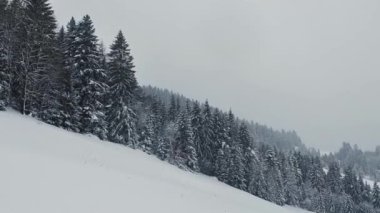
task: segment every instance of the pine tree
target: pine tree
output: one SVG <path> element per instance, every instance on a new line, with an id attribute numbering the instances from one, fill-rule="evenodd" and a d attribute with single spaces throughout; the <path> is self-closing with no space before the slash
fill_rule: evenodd
<path id="1" fill-rule="evenodd" d="M 239 129 L 239 143 L 241 144 L 242 150 L 244 169 L 244 178 L 246 187 L 248 187 L 249 183 L 249 181 L 252 177 L 252 169 L 253 164 L 252 160 L 254 159 L 253 156 L 253 149 L 252 140 L 249 134 L 248 128 L 246 124 L 242 123 Z M 248 188 L 244 189 L 248 191 Z"/>
<path id="2" fill-rule="evenodd" d="M 252 175 L 251 179 L 249 181 L 248 192 L 260 198 L 270 201 L 272 192 L 268 191 L 269 189 L 268 184 L 264 175 L 264 169 L 261 161 L 258 160 L 257 162 L 253 162 Z"/>
<path id="3" fill-rule="evenodd" d="M 269 200 L 279 205 L 284 205 L 285 201 L 285 196 L 282 177 L 281 172 L 279 168 L 279 164 L 278 160 L 276 156 L 276 151 L 271 148 L 267 148 L 266 152 L 265 153 L 265 170 L 264 175 L 266 176 L 267 180 L 268 187 L 268 191 L 271 192 Z"/>
<path id="4" fill-rule="evenodd" d="M 380 209 L 380 189 L 377 182 L 375 182 L 373 187 L 372 198 L 372 202 L 374 207 L 378 209 Z"/>
<path id="5" fill-rule="evenodd" d="M 330 163 L 328 173 L 327 171 L 326 179 L 326 183 L 327 187 L 332 191 L 330 192 L 337 194 L 341 194 L 343 191 L 343 189 L 341 175 L 340 168 L 338 163 L 334 161 L 335 162 Z"/>
<path id="6" fill-rule="evenodd" d="M 38 115 L 46 106 L 51 99 L 48 93 L 50 88 L 53 88 L 51 72 L 55 66 L 54 62 L 50 56 L 53 55 L 56 49 L 55 42 L 56 35 L 55 31 L 56 27 L 56 21 L 50 5 L 47 0 L 30 0 L 25 2 L 25 12 L 21 18 L 16 34 L 19 44 L 19 52 L 16 53 L 17 67 L 17 74 L 15 75 L 17 83 L 15 90 L 17 91 L 17 95 L 18 109 L 24 114 L 31 114 Z"/>
<path id="7" fill-rule="evenodd" d="M 197 155 L 200 156 L 201 156 L 202 143 L 202 125 L 203 121 L 201 113 L 201 109 L 199 104 L 196 100 L 193 104 L 192 111 L 190 112 L 191 118 L 191 125 L 193 130 L 194 136 L 194 142 L 196 149 Z M 172 109 L 172 107 L 170 107 L 169 112 L 170 114 L 170 109 Z"/>
<path id="8" fill-rule="evenodd" d="M 360 195 L 360 194 L 358 191 L 358 182 L 355 174 L 352 167 L 350 166 L 344 170 L 344 174 L 343 183 L 345 193 L 346 193 L 351 196 L 352 200 L 356 203 L 358 203 Z"/>
<path id="9" fill-rule="evenodd" d="M 64 66 L 65 57 L 64 59 L 65 43 L 65 31 L 63 26 L 58 33 L 54 43 L 55 47 L 55 51 L 50 56 L 55 68 L 50 70 L 50 87 L 46 93 L 50 100 L 46 102 L 40 112 L 40 116 L 39 117 L 47 123 L 57 126 L 67 128 L 69 127 L 66 122 L 72 114 L 66 112 L 64 106 L 68 104 L 66 97 L 68 90 L 68 81 L 71 76 L 68 76 Z"/>
<path id="10" fill-rule="evenodd" d="M 318 157 L 314 157 L 313 159 L 312 157 L 312 163 L 308 174 L 308 178 L 311 182 L 313 188 L 315 188 L 319 191 L 321 191 L 324 189 L 325 185 L 325 173 L 324 173 L 320 159 Z"/>
<path id="11" fill-rule="evenodd" d="M 242 149 L 239 143 L 235 141 L 235 142 L 232 143 L 231 150 L 231 157 L 229 167 L 230 167 L 229 172 L 229 179 L 230 185 L 234 186 L 234 187 L 242 190 L 246 190 L 247 188 L 245 177 L 244 164 L 244 159 Z"/>
<path id="12" fill-rule="evenodd" d="M 169 111 L 168 109 L 168 114 L 170 121 L 175 121 L 176 118 L 178 114 L 177 107 L 176 99 L 174 94 L 171 94 L 170 102 Z"/>
<path id="13" fill-rule="evenodd" d="M 287 158 L 284 167 L 284 175 L 283 173 L 284 179 L 285 204 L 290 205 L 295 206 L 299 206 L 301 198 L 301 192 L 299 188 L 298 189 L 297 178 L 297 170 L 296 165 L 294 165 L 290 157 L 288 160 Z"/>
<path id="14" fill-rule="evenodd" d="M 151 113 L 150 115 L 147 115 L 147 117 L 143 124 L 142 123 L 143 127 L 140 129 L 139 130 L 139 142 L 138 144 L 140 149 L 145 152 L 150 153 L 152 153 L 152 150 L 154 142 L 157 139 L 155 135 L 154 128 L 154 117 Z"/>
<path id="15" fill-rule="evenodd" d="M 215 138 L 214 138 L 216 145 L 216 158 L 214 167 L 215 169 L 215 175 L 219 180 L 223 182 L 227 182 L 228 178 L 228 160 L 230 157 L 230 148 L 227 143 L 228 139 L 227 137 L 226 126 L 225 118 L 222 113 L 218 110 L 217 109 L 214 111 L 213 118 L 213 134 Z"/>
<path id="16" fill-rule="evenodd" d="M 122 32 L 120 31 L 111 47 L 111 51 L 109 54 L 109 61 L 108 65 L 110 74 L 109 87 L 110 85 L 109 95 L 111 102 L 107 116 L 109 134 L 108 136 L 110 140 L 129 145 L 135 146 L 135 139 L 134 132 L 136 132 L 136 118 L 135 113 L 132 108 L 132 104 L 135 98 L 135 93 L 137 86 L 137 82 L 134 75 L 135 71 L 134 72 L 133 58 L 130 53 L 129 47 Z"/>
<path id="17" fill-rule="evenodd" d="M 73 44 L 76 46 L 74 59 L 75 61 L 76 69 L 73 78 L 74 82 L 73 85 L 75 93 L 79 102 L 80 115 L 80 121 L 81 125 L 80 130 L 83 133 L 92 133 L 98 136 L 103 140 L 106 136 L 106 124 L 104 118 L 105 117 L 104 113 L 105 109 L 104 102 L 104 96 L 107 90 L 107 86 L 106 81 L 107 77 L 105 70 L 101 69 L 100 64 L 101 59 L 98 49 L 97 38 L 95 34 L 95 30 L 90 16 L 86 15 L 79 24 L 76 31 L 76 38 Z"/>
<path id="18" fill-rule="evenodd" d="M 0 111 L 5 109 L 6 106 L 8 106 L 10 98 L 10 81 L 9 83 L 10 77 L 10 71 L 8 67 L 7 58 L 7 45 L 6 40 L 7 32 L 6 34 L 7 29 L 6 28 L 8 19 L 7 14 L 8 13 L 7 9 L 8 1 L 6 0 L 0 0 Z"/>
<path id="19" fill-rule="evenodd" d="M 180 116 L 177 133 L 175 141 L 174 149 L 174 153 L 176 162 L 180 164 L 180 166 L 184 166 L 188 168 L 193 171 L 199 171 L 198 161 L 198 157 L 196 153 L 195 147 L 193 139 L 193 135 L 191 127 L 190 120 L 187 114 L 187 112 L 183 112 Z"/>
<path id="20" fill-rule="evenodd" d="M 201 172 L 208 175 L 214 175 L 215 171 L 214 164 L 215 164 L 216 152 L 217 151 L 212 128 L 213 128 L 212 119 L 212 114 L 208 101 L 206 101 L 204 107 L 203 111 L 201 113 L 202 118 L 200 138 L 199 145 L 200 145 L 199 154 L 200 152 L 199 159 Z"/>
<path id="21" fill-rule="evenodd" d="M 79 96 L 78 92 L 74 90 L 74 74 L 78 73 L 77 66 L 78 65 L 75 61 L 75 58 L 78 46 L 76 44 L 76 39 L 78 35 L 77 31 L 77 27 L 78 27 L 74 18 L 72 18 L 69 22 L 66 27 L 68 32 L 65 32 L 64 39 L 60 46 L 63 53 L 64 79 L 65 88 L 66 87 L 62 93 L 61 98 L 62 127 L 72 130 L 76 132 L 80 132 L 81 127 L 80 122 Z"/>

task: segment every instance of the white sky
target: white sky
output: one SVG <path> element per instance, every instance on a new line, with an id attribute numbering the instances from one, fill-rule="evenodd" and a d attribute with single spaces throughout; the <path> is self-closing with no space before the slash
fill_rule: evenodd
<path id="1" fill-rule="evenodd" d="M 345 141 L 358 144 L 365 149 L 372 149 L 380 143 L 380 1 L 376 0 L 106 0 L 51 0 L 60 23 L 65 25 L 73 15 L 77 19 L 88 13 L 93 18 L 98 35 L 108 47 L 119 29 L 124 31 L 131 46 L 137 68 L 139 82 L 173 90 L 192 98 L 203 100 L 208 99 L 212 105 L 225 109 L 231 108 L 239 116 L 278 128 L 295 129 L 306 144 L 327 151 L 336 150 Z"/>

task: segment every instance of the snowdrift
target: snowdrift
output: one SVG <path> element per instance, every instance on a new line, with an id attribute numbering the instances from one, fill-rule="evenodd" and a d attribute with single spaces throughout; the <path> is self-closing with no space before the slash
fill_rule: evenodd
<path id="1" fill-rule="evenodd" d="M 12 112 L 0 112 L 0 213 L 104 213 L 108 212 L 113 213 L 147 213 L 151 212 L 164 213 L 305 213 L 305 211 L 290 207 L 280 207 L 219 182 L 215 179 L 203 175 L 186 172 L 146 154 L 123 146 L 102 141 L 93 137 L 73 133 L 39 122 L 32 118 L 23 116 Z"/>

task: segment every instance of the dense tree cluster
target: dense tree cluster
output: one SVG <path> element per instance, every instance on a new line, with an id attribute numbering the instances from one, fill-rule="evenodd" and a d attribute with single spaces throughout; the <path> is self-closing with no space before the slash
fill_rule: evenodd
<path id="1" fill-rule="evenodd" d="M 90 16 L 86 15 L 78 23 L 73 17 L 66 26 L 57 31 L 56 21 L 51 7 L 47 0 L 0 0 L 0 111 L 10 106 L 24 114 L 30 115 L 50 124 L 84 134 L 94 134 L 100 138 L 141 150 L 189 171 L 198 172 L 214 177 L 227 184 L 279 205 L 293 205 L 317 212 L 346 213 L 355 212 L 372 213 L 379 212 L 380 204 L 380 191 L 377 183 L 371 188 L 348 166 L 344 166 L 344 175 L 341 175 L 342 169 L 338 162 L 332 160 L 326 173 L 321 158 L 306 149 L 295 132 L 277 131 L 262 125 L 238 119 L 232 111 L 224 112 L 209 105 L 208 101 L 200 103 L 166 91 L 150 87 L 139 87 L 135 75 L 133 60 L 128 44 L 122 32 L 118 33 L 107 54 L 99 42 Z"/>
<path id="2" fill-rule="evenodd" d="M 376 147 L 375 151 L 364 151 L 360 149 L 357 145 L 351 146 L 351 144 L 344 142 L 341 148 L 337 153 L 333 153 L 323 156 L 323 161 L 327 164 L 332 161 L 336 159 L 345 167 L 349 166 L 353 166 L 354 171 L 359 174 L 364 176 L 368 176 L 375 180 L 380 181 L 380 146 Z"/>

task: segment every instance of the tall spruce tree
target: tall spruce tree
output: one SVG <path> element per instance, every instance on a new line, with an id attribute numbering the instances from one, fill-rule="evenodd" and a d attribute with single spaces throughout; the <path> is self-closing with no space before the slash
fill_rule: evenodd
<path id="1" fill-rule="evenodd" d="M 326 183 L 327 187 L 332 191 L 330 192 L 337 194 L 341 194 L 343 191 L 342 181 L 340 168 L 338 162 L 334 161 L 335 162 L 330 163 L 328 171 L 326 177 Z"/>
<path id="2" fill-rule="evenodd" d="M 111 47 L 110 53 L 108 54 L 109 60 L 108 66 L 110 75 L 109 86 L 110 86 L 109 93 L 109 97 L 111 101 L 107 115 L 108 127 L 109 132 L 108 137 L 110 140 L 135 147 L 136 137 L 135 138 L 136 126 L 136 119 L 135 114 L 132 108 L 132 104 L 135 99 L 135 91 L 137 87 L 133 62 L 133 58 L 130 53 L 130 49 L 122 32 L 120 31 Z"/>
<path id="3" fill-rule="evenodd" d="M 78 90 L 74 90 L 74 82 L 78 79 L 74 79 L 74 74 L 78 73 L 77 65 L 75 58 L 78 46 L 76 44 L 76 39 L 78 35 L 77 30 L 77 25 L 75 19 L 72 17 L 66 27 L 67 31 L 65 33 L 63 42 L 60 46 L 63 53 L 64 79 L 64 83 L 66 87 L 62 94 L 61 98 L 62 123 L 62 127 L 70 129 L 77 132 L 80 132 L 80 122 L 79 95 L 77 91 Z"/>
<path id="4" fill-rule="evenodd" d="M 55 67 L 54 61 L 51 55 L 54 55 L 56 48 L 55 41 L 56 35 L 55 31 L 56 27 L 56 22 L 53 11 L 47 0 L 29 0 L 25 2 L 25 7 L 23 15 L 19 21 L 16 34 L 19 44 L 18 46 L 19 52 L 16 53 L 17 61 L 17 71 L 15 76 L 17 83 L 17 87 L 15 88 L 17 95 L 18 109 L 24 114 L 31 114 L 38 115 L 52 98 L 48 95 L 49 89 L 53 88 L 51 74 Z"/>
<path id="5" fill-rule="evenodd" d="M 213 133 L 212 114 L 208 101 L 206 101 L 202 112 L 201 113 L 202 118 L 200 138 L 200 153 L 199 158 L 201 172 L 208 175 L 214 175 L 215 171 L 214 164 L 215 164 L 216 152 L 216 146 Z"/>
<path id="6" fill-rule="evenodd" d="M 106 131 L 105 114 L 104 97 L 108 87 L 106 83 L 107 77 L 105 70 L 101 69 L 100 63 L 101 59 L 98 49 L 98 41 L 92 21 L 89 15 L 85 15 L 77 27 L 74 44 L 76 48 L 74 58 L 76 69 L 73 78 L 74 82 L 73 85 L 75 94 L 78 101 L 79 113 L 81 126 L 79 130 L 83 133 L 92 133 L 98 136 L 103 140 L 106 136 Z"/>
<path id="7" fill-rule="evenodd" d="M 189 115 L 188 117 L 188 112 L 183 112 L 180 116 L 178 126 L 178 128 L 175 140 L 174 151 L 175 159 L 180 166 L 184 166 L 188 168 L 193 171 L 199 171 L 198 158 L 195 148 L 194 142 L 193 139 L 193 134 L 192 130 Z"/>
<path id="8" fill-rule="evenodd" d="M 351 166 L 349 166 L 344 170 L 344 174 L 343 183 L 345 193 L 351 196 L 352 200 L 356 203 L 360 202 L 359 201 L 359 198 L 360 196 L 358 183 L 357 178 Z"/>
<path id="9" fill-rule="evenodd" d="M 4 110 L 6 106 L 8 106 L 10 98 L 10 72 L 7 61 L 7 44 L 6 42 L 8 34 L 6 33 L 7 29 L 8 15 L 7 17 L 8 11 L 7 12 L 8 1 L 6 0 L 0 0 L 0 110 Z"/>
<path id="10" fill-rule="evenodd" d="M 194 138 L 194 142 L 196 149 L 197 155 L 200 156 L 201 156 L 201 152 L 202 146 L 201 148 L 202 140 L 202 122 L 203 124 L 202 117 L 201 112 L 202 112 L 199 104 L 196 100 L 193 104 L 192 109 L 190 113 L 191 119 L 191 125 L 193 130 Z M 169 110 L 169 114 L 170 112 L 170 111 L 171 107 Z"/>
<path id="11" fill-rule="evenodd" d="M 372 198 L 372 202 L 374 207 L 378 209 L 380 209 L 380 189 L 377 182 L 375 182 L 373 187 Z"/>

